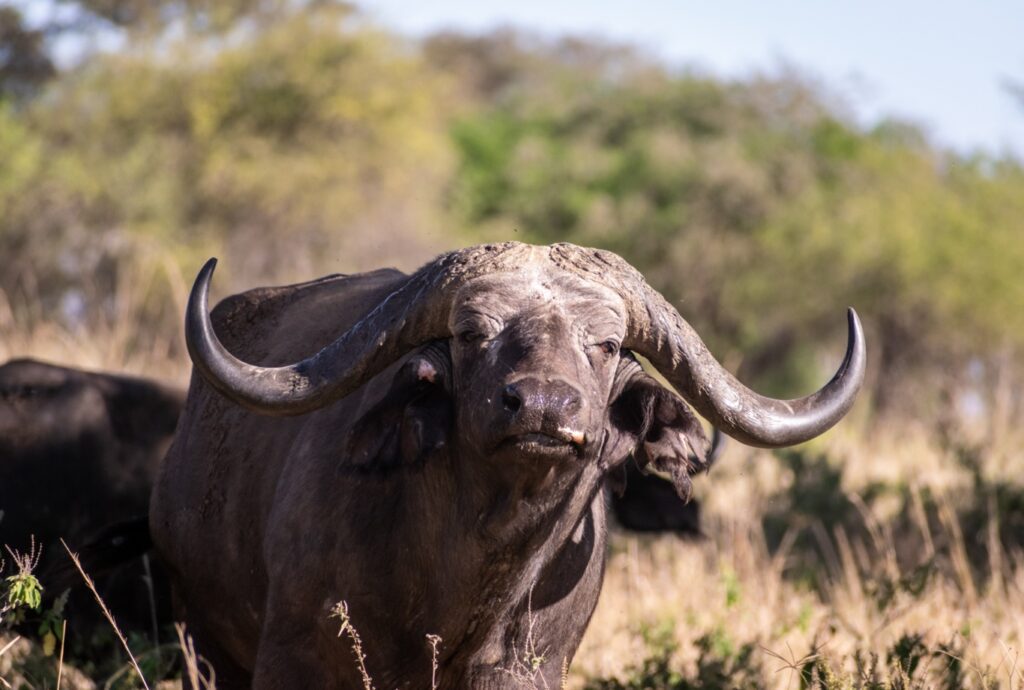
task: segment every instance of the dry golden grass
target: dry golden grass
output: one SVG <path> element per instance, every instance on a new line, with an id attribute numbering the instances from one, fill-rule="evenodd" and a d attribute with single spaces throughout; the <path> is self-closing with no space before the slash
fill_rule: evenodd
<path id="1" fill-rule="evenodd" d="M 158 267 L 148 265 L 145 278 L 140 268 L 124 279 L 110 299 L 112 306 L 85 319 L 85 324 L 77 328 L 66 326 L 40 306 L 38 299 L 10 296 L 0 289 L 0 363 L 16 358 L 29 357 L 57 364 L 91 370 L 117 372 L 150 377 L 185 386 L 191 366 L 184 354 L 184 338 L 181 328 L 146 329 L 139 328 L 150 292 L 159 288 L 170 295 L 174 313 L 183 315 L 187 296 L 187 286 L 179 268 L 166 260 Z"/>
<path id="2" fill-rule="evenodd" d="M 720 657 L 728 659 L 746 644 L 754 646 L 751 658 L 768 687 L 796 688 L 801 686 L 795 668 L 813 654 L 825 659 L 836 675 L 829 687 L 868 687 L 855 662 L 876 654 L 882 666 L 881 680 L 899 688 L 898 672 L 885 670 L 890 654 L 904 636 L 919 636 L 923 658 L 915 687 L 939 687 L 953 654 L 964 666 L 963 686 L 983 688 L 1024 688 L 1024 659 L 1018 659 L 1024 637 L 1024 561 L 1019 551 L 1007 552 L 995 533 L 999 517 L 992 508 L 982 548 L 988 558 L 972 563 L 958 515 L 957 501 L 972 495 L 971 475 L 926 438 L 900 430 L 867 443 L 864 437 L 839 434 L 817 445 L 826 455 L 841 458 L 842 491 L 857 509 L 858 537 L 842 524 L 827 532 L 822 524 L 801 524 L 797 518 L 776 549 L 769 549 L 762 520 L 772 503 L 793 484 L 794 476 L 770 453 L 732 447 L 709 477 L 698 482 L 695 494 L 704 501 L 707 541 L 687 543 L 670 536 L 640 537 L 621 534 L 615 536 L 601 600 L 573 666 L 574 687 L 583 687 L 587 679 L 633 677 L 638 662 L 651 654 L 652 631 L 667 631 L 678 646 L 670 658 L 684 676 L 695 678 L 700 636 L 710 635 Z M 819 581 L 814 587 L 790 571 L 798 531 L 813 536 Z M 877 482 L 906 487 L 910 501 L 876 499 L 868 506 L 858 493 Z M 894 525 L 901 516 L 912 526 L 904 534 Z M 922 496 L 931 496 L 928 520 Z"/>

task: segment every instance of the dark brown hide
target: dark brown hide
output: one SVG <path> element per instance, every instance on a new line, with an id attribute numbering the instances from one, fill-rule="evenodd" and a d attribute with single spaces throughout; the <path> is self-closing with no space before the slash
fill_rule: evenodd
<path id="1" fill-rule="evenodd" d="M 441 636 L 439 686 L 446 688 L 515 688 L 525 648 L 545 656 L 535 681 L 555 688 L 563 664 L 571 661 L 597 600 L 602 576 L 606 528 L 602 485 L 630 456 L 671 476 L 680 493 L 688 491 L 688 474 L 703 467 L 708 444 L 695 417 L 676 395 L 649 382 L 622 344 L 639 336 L 637 296 L 612 289 L 626 280 L 594 280 L 590 272 L 562 265 L 554 249 L 501 245 L 447 255 L 411 277 L 392 271 L 335 277 L 292 287 L 252 291 L 221 302 L 208 322 L 203 308 L 213 264 L 207 264 L 193 292 L 187 322 L 190 350 L 197 364 L 180 428 L 154 491 L 150 519 L 155 545 L 168 564 L 199 647 L 217 666 L 219 687 L 362 687 L 362 682 L 330 610 L 343 599 L 364 642 L 369 670 L 378 687 L 426 687 L 431 670 L 427 634 Z M 804 433 L 822 421 L 801 416 Z M 733 426 L 749 431 L 749 419 Z"/>

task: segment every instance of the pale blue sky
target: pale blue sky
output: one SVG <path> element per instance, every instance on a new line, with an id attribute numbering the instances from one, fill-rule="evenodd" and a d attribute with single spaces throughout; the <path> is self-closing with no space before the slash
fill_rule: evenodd
<path id="1" fill-rule="evenodd" d="M 938 143 L 966 151 L 980 147 L 996 153 L 1007 149 L 1024 156 L 1024 107 L 1009 96 L 1003 85 L 1008 78 L 1024 84 L 1024 1 L 864 0 L 849 2 L 834 0 L 635 0 L 631 1 L 521 0 L 501 4 L 482 0 L 430 0 L 423 2 L 377 0 L 361 4 L 373 18 L 413 37 L 444 28 L 480 31 L 507 23 L 553 35 L 566 32 L 588 34 L 633 43 L 677 66 L 695 65 L 723 75 L 739 75 L 791 63 L 821 79 L 847 100 L 861 120 L 869 124 L 883 114 L 893 114 L 920 123 Z"/>

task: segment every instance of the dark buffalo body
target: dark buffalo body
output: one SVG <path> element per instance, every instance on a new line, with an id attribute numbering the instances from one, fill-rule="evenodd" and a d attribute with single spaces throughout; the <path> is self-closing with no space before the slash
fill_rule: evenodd
<path id="1" fill-rule="evenodd" d="M 180 427 L 154 490 L 150 522 L 156 549 L 166 562 L 201 653 L 215 664 L 219 687 L 363 687 L 332 608 L 344 600 L 366 649 L 368 669 L 378 687 L 426 688 L 430 674 L 429 634 L 440 635 L 439 685 L 446 688 L 514 688 L 523 672 L 552 687 L 574 654 L 596 603 L 603 573 L 606 524 L 602 486 L 630 458 L 669 477 L 681 495 L 688 494 L 690 474 L 704 468 L 709 443 L 685 401 L 643 372 L 630 350 L 643 354 L 716 426 L 749 443 L 774 447 L 812 437 L 835 423 L 849 408 L 863 375 L 863 342 L 854 316 L 846 360 L 833 382 L 810 398 L 785 402 L 760 397 L 721 369 L 681 318 L 615 255 L 564 245 L 537 247 L 509 243 L 447 254 L 410 277 L 392 270 L 325 279 L 296 286 L 255 290 L 227 299 L 208 317 L 205 301 L 213 263 L 204 268 L 190 301 L 185 330 L 196 367 Z M 544 655 L 539 670 L 522 667 L 525 653 Z"/>
<path id="2" fill-rule="evenodd" d="M 64 587 L 80 583 L 78 574 L 68 571 L 69 560 L 58 540 L 63 538 L 74 550 L 92 544 L 88 565 L 103 569 L 106 563 L 146 550 L 149 540 L 145 522 L 138 520 L 147 514 L 150 491 L 160 463 L 172 437 L 183 402 L 184 393 L 144 379 L 81 371 L 21 358 L 0 367 L 0 543 L 24 553 L 30 551 L 32 539 L 44 550 L 39 573 L 48 593 L 57 596 Z M 97 585 L 126 627 L 152 628 L 148 593 L 142 582 L 143 566 L 137 562 L 97 575 Z M 94 603 L 74 605 L 69 624 L 73 635 L 83 637 L 97 620 Z"/>

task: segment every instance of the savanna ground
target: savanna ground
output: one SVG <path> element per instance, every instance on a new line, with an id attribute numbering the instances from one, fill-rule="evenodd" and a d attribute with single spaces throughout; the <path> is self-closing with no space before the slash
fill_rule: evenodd
<path id="1" fill-rule="evenodd" d="M 53 24 L 34 24 L 12 4 L 0 3 L 0 360 L 28 355 L 63 364 L 139 374 L 184 384 L 189 371 L 180 328 L 189 283 L 206 256 L 220 256 L 219 293 L 389 265 L 409 270 L 444 249 L 498 239 L 597 245 L 621 253 L 692 323 L 724 364 L 759 391 L 779 397 L 802 395 L 820 383 L 841 356 L 844 306 L 855 305 L 865 323 L 870 361 L 866 386 L 851 415 L 826 437 L 796 449 L 768 453 L 732 444 L 694 492 L 702 504 L 706 540 L 613 535 L 602 598 L 566 681 L 572 688 L 1024 688 L 1024 479 L 1024 396 L 1024 164 L 1010 152 L 948 152 L 913 123 L 892 119 L 858 123 L 826 85 L 786 65 L 733 80 L 664 64 L 641 49 L 577 37 L 545 38 L 514 30 L 408 39 L 369 22 L 351 5 L 326 1 L 66 0 Z M 54 688 L 60 647 L 4 636 L 0 642 L 0 685 Z M 66 664 L 61 687 L 132 687 L 139 683 L 114 642 L 109 661 L 77 673 Z M 144 635 L 128 641 L 151 682 L 180 655 L 173 629 L 158 655 Z M 526 648 L 516 675 L 528 688 L 531 667 L 562 662 Z M 54 60 L 54 40 L 80 38 L 75 60 Z M 339 654 L 351 654 L 351 637 L 340 637 Z M 18 569 L 8 555 L 4 577 Z"/>

